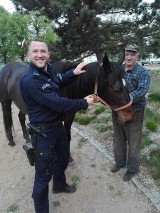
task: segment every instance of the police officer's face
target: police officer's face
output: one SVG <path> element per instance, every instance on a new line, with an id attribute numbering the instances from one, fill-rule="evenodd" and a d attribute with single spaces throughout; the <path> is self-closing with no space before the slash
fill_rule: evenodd
<path id="1" fill-rule="evenodd" d="M 46 44 L 44 42 L 36 41 L 32 41 L 29 48 L 28 55 L 28 56 L 30 60 L 36 67 L 40 68 L 44 68 L 45 71 L 46 69 L 46 64 L 48 59 L 50 55 L 49 51 L 48 53 L 48 48 Z"/>
<path id="2" fill-rule="evenodd" d="M 138 53 L 136 52 L 130 51 L 126 51 L 125 54 L 125 66 L 133 68 L 132 67 L 136 64 L 138 57 Z"/>

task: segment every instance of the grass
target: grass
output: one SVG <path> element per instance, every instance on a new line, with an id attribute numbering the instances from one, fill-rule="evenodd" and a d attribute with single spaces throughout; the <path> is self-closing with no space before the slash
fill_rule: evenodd
<path id="1" fill-rule="evenodd" d="M 60 205 L 60 201 L 56 200 L 58 201 L 52 201 L 52 205 L 55 207 L 59 207 Z"/>
<path id="2" fill-rule="evenodd" d="M 71 178 L 72 184 L 76 186 L 79 181 L 80 181 L 80 177 L 77 175 L 73 175 Z"/>
<path id="3" fill-rule="evenodd" d="M 90 123 L 92 121 L 96 119 L 96 115 L 91 115 L 87 116 L 85 113 L 84 115 L 79 113 L 80 112 L 76 113 L 74 120 L 76 122 L 80 124 L 81 125 L 86 125 Z"/>
<path id="4" fill-rule="evenodd" d="M 102 164 L 100 168 L 102 171 L 107 171 L 107 165 L 106 164 Z"/>
<path id="5" fill-rule="evenodd" d="M 157 92 L 149 94 L 149 98 L 148 96 L 149 100 L 150 101 L 160 102 L 160 94 Z"/>
<path id="6" fill-rule="evenodd" d="M 18 205 L 17 204 L 13 204 L 7 208 L 7 213 L 12 213 L 16 212 L 17 208 L 18 210 Z"/>
<path id="7" fill-rule="evenodd" d="M 142 164 L 146 166 L 148 168 L 151 175 L 158 185 L 160 185 L 160 165 L 159 161 L 160 157 L 160 147 L 159 149 L 153 150 L 150 154 L 149 158 L 148 158 L 145 156 L 142 157 Z"/>
<path id="8" fill-rule="evenodd" d="M 82 148 L 82 147 L 87 141 L 88 140 L 82 137 L 78 142 L 78 148 Z"/>
<path id="9" fill-rule="evenodd" d="M 121 194 L 120 190 L 115 189 L 115 187 L 113 186 L 109 186 L 109 188 L 113 193 L 115 196 L 116 197 L 120 197 L 121 195 Z"/>
<path id="10" fill-rule="evenodd" d="M 95 110 L 94 109 L 94 114 L 98 115 L 99 114 L 105 111 L 106 109 L 106 107 L 104 106 L 97 106 Z"/>
<path id="11" fill-rule="evenodd" d="M 145 120 L 145 122 L 144 122 L 147 129 L 151 131 L 151 132 L 155 132 L 156 131 L 158 127 L 155 121 L 153 120 Z"/>
<path id="12" fill-rule="evenodd" d="M 153 142 L 149 137 L 149 134 L 145 132 L 144 131 L 142 138 L 141 145 L 141 149 L 142 149 L 154 143 Z"/>

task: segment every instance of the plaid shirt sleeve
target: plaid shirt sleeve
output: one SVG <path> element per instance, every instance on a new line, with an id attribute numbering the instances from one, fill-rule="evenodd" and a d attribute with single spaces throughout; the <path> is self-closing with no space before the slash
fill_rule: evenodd
<path id="1" fill-rule="evenodd" d="M 132 69 L 130 74 L 126 74 L 127 85 L 130 97 L 133 99 L 133 103 L 139 102 L 140 101 L 146 98 L 145 97 L 145 96 L 149 89 L 150 83 L 150 76 L 147 70 L 140 66 L 141 65 L 137 65 Z"/>

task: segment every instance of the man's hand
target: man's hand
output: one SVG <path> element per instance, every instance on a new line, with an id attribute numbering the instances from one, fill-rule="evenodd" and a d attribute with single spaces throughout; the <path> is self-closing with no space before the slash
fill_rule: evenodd
<path id="1" fill-rule="evenodd" d="M 83 67 L 87 65 L 89 63 L 85 62 L 82 62 L 78 65 L 77 66 L 74 71 L 73 71 L 75 75 L 79 75 L 86 72 L 87 71 L 83 70 Z"/>
<path id="2" fill-rule="evenodd" d="M 84 98 L 85 99 L 86 99 L 89 107 L 91 105 L 94 104 L 94 99 L 93 95 L 89 95 Z"/>

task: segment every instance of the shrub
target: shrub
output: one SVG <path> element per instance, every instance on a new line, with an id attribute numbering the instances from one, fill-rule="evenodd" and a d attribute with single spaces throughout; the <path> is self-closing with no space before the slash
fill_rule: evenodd
<path id="1" fill-rule="evenodd" d="M 80 124 L 81 125 L 87 125 L 88 124 L 95 119 L 96 119 L 96 116 L 94 115 L 90 116 L 82 115 L 81 116 L 78 112 L 75 116 L 75 117 L 74 121 Z"/>
<path id="2" fill-rule="evenodd" d="M 105 111 L 106 109 L 106 107 L 104 106 L 100 106 L 96 107 L 96 109 L 94 110 L 94 114 L 98 115 L 99 114 Z"/>
<path id="3" fill-rule="evenodd" d="M 151 131 L 153 132 L 157 130 L 157 128 L 158 128 L 156 123 L 154 122 L 156 121 L 150 120 L 146 120 L 145 123 L 146 128 Z"/>

